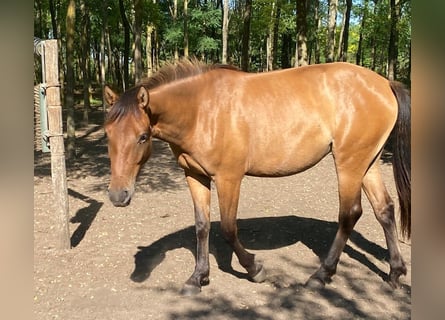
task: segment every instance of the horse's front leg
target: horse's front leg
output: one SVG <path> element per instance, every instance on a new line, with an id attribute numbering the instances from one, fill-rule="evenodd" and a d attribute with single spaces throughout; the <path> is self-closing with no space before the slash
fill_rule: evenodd
<path id="1" fill-rule="evenodd" d="M 186 282 L 181 292 L 183 295 L 193 295 L 199 293 L 202 285 L 207 285 L 209 282 L 209 242 L 210 220 L 210 179 L 207 177 L 186 172 L 186 177 L 193 201 L 194 205 L 195 223 L 197 242 L 196 264 L 194 272 Z"/>
<path id="2" fill-rule="evenodd" d="M 255 261 L 255 255 L 247 252 L 239 240 L 237 232 L 237 223 L 236 219 L 239 199 L 241 181 L 242 177 L 238 178 L 217 177 L 215 180 L 220 208 L 221 224 L 221 229 L 224 237 L 233 249 L 241 265 L 246 269 L 251 280 L 255 282 L 262 282 L 266 279 L 266 274 L 262 265 Z"/>

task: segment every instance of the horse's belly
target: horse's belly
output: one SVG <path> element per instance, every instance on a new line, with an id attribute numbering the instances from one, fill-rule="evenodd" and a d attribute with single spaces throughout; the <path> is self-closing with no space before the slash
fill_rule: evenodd
<path id="1" fill-rule="evenodd" d="M 254 152 L 255 156 L 249 159 L 249 167 L 246 173 L 247 175 L 264 177 L 276 177 L 292 175 L 303 171 L 315 165 L 331 151 L 331 144 L 327 142 L 317 145 L 308 143 L 303 145 L 287 147 L 279 144 L 272 146 L 267 150 L 263 150 L 259 152 Z"/>

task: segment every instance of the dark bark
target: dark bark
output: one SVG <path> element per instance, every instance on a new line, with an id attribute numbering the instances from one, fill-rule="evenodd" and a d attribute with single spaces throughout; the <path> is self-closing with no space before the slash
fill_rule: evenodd
<path id="1" fill-rule="evenodd" d="M 75 0 L 69 0 L 66 18 L 66 89 L 65 101 L 67 110 L 67 146 L 66 153 L 67 159 L 71 159 L 75 157 L 75 130 L 74 107 L 74 89 L 75 85 L 74 72 L 74 44 L 76 3 Z"/>
<path id="2" fill-rule="evenodd" d="M 142 0 L 134 0 L 135 19 L 134 22 L 134 59 L 135 83 L 139 83 L 143 76 L 142 55 L 142 11 L 143 7 L 142 4 Z"/>
<path id="3" fill-rule="evenodd" d="M 398 39 L 399 35 L 397 27 L 398 22 L 400 14 L 400 0 L 390 0 L 391 25 L 390 30 L 390 36 L 388 50 L 388 80 L 397 80 L 397 69 L 398 47 Z"/>
<path id="4" fill-rule="evenodd" d="M 123 0 L 119 0 L 119 5 L 120 13 L 124 29 L 124 64 L 123 68 L 124 72 L 124 90 L 128 88 L 129 86 L 129 65 L 130 43 L 130 25 L 126 15 L 125 9 L 124 5 Z"/>
<path id="5" fill-rule="evenodd" d="M 250 62 L 249 51 L 250 34 L 250 30 L 252 6 L 252 0 L 246 0 L 244 11 L 243 22 L 242 46 L 241 65 L 241 69 L 244 71 L 248 71 Z"/>
<path id="6" fill-rule="evenodd" d="M 297 57 L 296 66 L 303 66 L 308 64 L 307 36 L 308 27 L 307 20 L 308 0 L 297 0 Z"/>

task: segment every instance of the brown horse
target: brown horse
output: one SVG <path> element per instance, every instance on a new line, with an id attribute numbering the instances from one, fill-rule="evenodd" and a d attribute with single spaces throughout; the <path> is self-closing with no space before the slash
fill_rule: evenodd
<path id="1" fill-rule="evenodd" d="M 372 206 L 377 219 L 383 227 L 389 253 L 390 270 L 388 280 L 392 287 L 399 287 L 399 277 L 408 272 L 399 250 L 394 212 L 394 205 L 382 181 L 379 161 L 383 148 L 392 131 L 394 136 L 393 166 L 401 210 L 401 227 L 404 234 L 410 236 L 411 212 L 410 189 L 410 96 L 400 83 L 392 82 L 365 68 L 345 63 L 323 64 L 258 74 L 245 73 L 228 66 L 207 66 L 196 62 L 185 61 L 164 67 L 160 72 L 118 96 L 106 86 L 105 95 L 111 107 L 105 125 L 111 162 L 111 181 L 109 187 L 109 198 L 116 207 L 129 205 L 139 170 L 150 156 L 152 136 L 168 142 L 179 164 L 184 170 L 193 201 L 196 225 L 197 249 L 195 270 L 184 286 L 183 293 L 190 294 L 200 292 L 201 286 L 209 283 L 210 182 L 216 185 L 220 211 L 222 232 L 251 279 L 259 283 L 265 279 L 265 271 L 252 254 L 246 251 L 238 239 L 236 218 L 241 182 L 244 175 L 264 177 L 279 177 L 299 173 L 313 166 L 329 153 L 333 155 L 338 176 L 339 208 L 339 227 L 329 252 L 320 267 L 307 281 L 310 286 L 323 286 L 334 275 L 341 254 L 355 224 L 362 214 L 361 195 L 363 189 Z"/>

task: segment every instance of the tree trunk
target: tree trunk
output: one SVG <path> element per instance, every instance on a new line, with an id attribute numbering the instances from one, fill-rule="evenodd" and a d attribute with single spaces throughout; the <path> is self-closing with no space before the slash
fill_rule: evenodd
<path id="1" fill-rule="evenodd" d="M 316 30 L 315 34 L 314 47 L 314 60 L 315 64 L 319 64 L 320 62 L 320 41 L 318 36 L 318 32 L 321 28 L 321 21 L 319 11 L 319 0 L 315 0 L 314 3 L 314 15 Z"/>
<path id="2" fill-rule="evenodd" d="M 346 21 L 346 7 L 345 10 L 343 13 L 342 21 L 341 26 L 338 42 L 337 51 L 337 56 L 336 54 L 337 60 L 337 61 L 341 61 L 341 58 L 343 50 L 343 39 Z"/>
<path id="3" fill-rule="evenodd" d="M 376 36 L 374 32 L 373 32 L 371 36 L 371 55 L 372 59 L 371 70 L 375 71 L 376 70 L 377 62 L 377 45 Z M 380 0 L 373 0 L 374 4 L 374 7 L 373 16 L 377 16 L 377 9 L 378 1 Z"/>
<path id="4" fill-rule="evenodd" d="M 154 63 L 154 71 L 156 71 L 160 69 L 160 57 L 159 59 L 161 49 L 160 42 L 157 29 L 155 29 L 154 32 L 154 46 L 155 44 L 153 57 Z"/>
<path id="5" fill-rule="evenodd" d="M 67 9 L 66 22 L 66 91 L 65 100 L 67 111 L 67 159 L 73 159 L 75 156 L 75 130 L 74 107 L 74 88 L 75 84 L 74 73 L 74 42 L 75 24 L 76 4 L 75 0 L 69 0 Z"/>
<path id="6" fill-rule="evenodd" d="M 129 86 L 129 64 L 130 42 L 130 25 L 126 16 L 123 0 L 119 0 L 119 3 L 120 13 L 124 28 L 124 67 L 123 65 L 124 73 L 124 88 L 122 89 L 126 90 Z"/>
<path id="7" fill-rule="evenodd" d="M 339 43 L 339 48 L 338 61 L 342 61 L 346 62 L 347 60 L 348 52 L 349 36 L 349 32 L 350 18 L 352 6 L 352 0 L 346 0 L 346 7 L 344 15 L 343 23 L 342 28 L 341 40 Z"/>
<path id="8" fill-rule="evenodd" d="M 282 36 L 281 58 L 281 66 L 283 69 L 292 67 L 291 66 L 291 53 L 292 39 L 292 35 L 288 33 L 284 33 Z"/>
<path id="9" fill-rule="evenodd" d="M 282 0 L 277 0 L 275 14 L 273 22 L 273 31 L 272 52 L 272 69 L 276 69 L 278 68 L 277 61 L 278 41 L 278 33 L 279 25 L 281 14 L 281 10 Z"/>
<path id="10" fill-rule="evenodd" d="M 297 51 L 296 56 L 297 54 L 295 66 L 301 66 L 308 65 L 307 37 L 307 20 L 308 0 L 297 0 L 297 20 L 296 18 L 297 24 L 296 28 L 297 34 Z"/>
<path id="11" fill-rule="evenodd" d="M 106 78 L 105 59 L 105 40 L 107 25 L 107 1 L 103 1 L 102 4 L 102 27 L 100 41 L 100 49 L 99 62 L 100 74 L 100 78 L 102 93 L 104 93 L 104 89 L 106 81 L 105 76 Z M 105 115 L 106 109 L 106 105 L 104 97 L 102 95 L 102 103 L 104 115 Z"/>
<path id="12" fill-rule="evenodd" d="M 246 0 L 245 5 L 243 19 L 243 25 L 242 44 L 241 67 L 242 71 L 248 71 L 249 69 L 250 60 L 249 53 L 250 31 L 251 18 L 252 8 L 252 0 Z"/>
<path id="13" fill-rule="evenodd" d="M 397 69 L 398 47 L 398 37 L 399 35 L 397 26 L 400 15 L 400 5 L 399 7 L 400 1 L 398 0 L 390 0 L 391 23 L 389 44 L 388 51 L 388 80 L 396 80 L 397 76 Z"/>
<path id="14" fill-rule="evenodd" d="M 152 35 L 154 30 L 154 26 L 150 23 L 148 23 L 147 26 L 147 36 L 146 45 L 147 65 L 147 76 L 149 77 L 153 75 L 154 71 L 153 54 Z"/>
<path id="15" fill-rule="evenodd" d="M 188 0 L 184 0 L 184 13 L 183 11 L 184 19 L 184 57 L 188 58 L 189 56 L 189 41 L 188 22 Z"/>
<path id="16" fill-rule="evenodd" d="M 174 0 L 173 4 L 174 4 L 172 17 L 173 21 L 174 26 L 175 25 L 177 20 L 178 6 L 178 0 Z M 174 53 L 174 57 L 175 61 L 178 61 L 179 59 L 179 53 L 177 44 L 175 43 Z"/>
<path id="17" fill-rule="evenodd" d="M 409 46 L 409 57 L 408 72 L 408 78 L 411 83 L 411 65 L 412 61 L 411 50 L 411 41 L 410 39 Z"/>
<path id="18" fill-rule="evenodd" d="M 60 26 L 57 23 L 57 11 L 56 6 L 54 2 L 54 0 L 49 0 L 49 5 L 51 21 L 53 37 L 53 39 L 57 39 L 58 44 L 58 48 L 61 49 L 62 47 L 62 41 L 59 36 L 59 30 Z M 64 68 L 59 68 L 59 77 L 60 83 L 62 88 L 64 88 L 65 77 Z M 59 53 L 58 58 L 58 62 L 59 66 L 61 66 L 65 65 L 65 61 L 63 61 L 63 55 Z M 63 102 L 64 98 L 64 90 L 61 90 L 62 100 Z"/>
<path id="19" fill-rule="evenodd" d="M 112 83 L 115 83 L 116 78 L 117 79 L 114 75 L 111 71 L 117 69 L 116 64 L 114 59 L 112 59 L 113 54 L 111 44 L 110 33 L 106 27 L 105 34 L 105 40 L 107 53 L 104 55 L 108 57 L 107 61 L 108 63 L 106 70 L 109 70 L 109 78 L 105 78 Z M 111 75 L 111 80 L 110 78 Z"/>
<path id="20" fill-rule="evenodd" d="M 329 6 L 328 29 L 327 41 L 326 56 L 326 62 L 333 62 L 335 59 L 335 38 L 336 20 L 337 14 L 338 0 L 329 0 Z"/>
<path id="21" fill-rule="evenodd" d="M 81 45 L 82 51 L 81 60 L 81 64 L 83 83 L 83 99 L 84 103 L 83 118 L 83 125 L 88 125 L 89 121 L 90 97 L 90 71 L 89 67 L 90 57 L 90 28 L 89 9 L 87 5 L 86 0 L 82 0 L 81 4 L 82 20 L 82 26 L 83 28 L 81 36 Z"/>
<path id="22" fill-rule="evenodd" d="M 49 0 L 49 6 L 50 10 L 51 22 L 54 39 L 58 39 L 58 33 L 56 15 L 56 11 L 54 3 L 54 0 Z"/>
<path id="23" fill-rule="evenodd" d="M 142 12 L 143 14 L 142 0 L 134 0 L 134 8 L 135 12 L 133 33 L 134 31 L 134 61 L 135 83 L 139 83 L 143 77 L 142 54 Z"/>
<path id="24" fill-rule="evenodd" d="M 359 65 L 363 65 L 363 60 L 362 62 L 363 56 L 363 34 L 365 26 L 365 21 L 367 17 L 366 12 L 367 12 L 368 0 L 364 1 L 363 13 L 361 19 L 361 24 L 360 29 L 359 38 L 356 55 L 356 64 Z"/>
<path id="25" fill-rule="evenodd" d="M 279 13 L 280 0 L 274 0 L 272 3 L 271 13 L 270 16 L 269 29 L 267 38 L 266 43 L 266 68 L 268 72 L 274 69 L 274 58 L 276 54 L 277 32 L 275 32 L 278 28 L 277 22 Z"/>
<path id="26" fill-rule="evenodd" d="M 223 15 L 222 36 L 222 64 L 227 64 L 228 48 L 228 31 L 229 17 L 228 19 L 229 13 L 229 0 L 222 0 L 223 2 Z"/>

